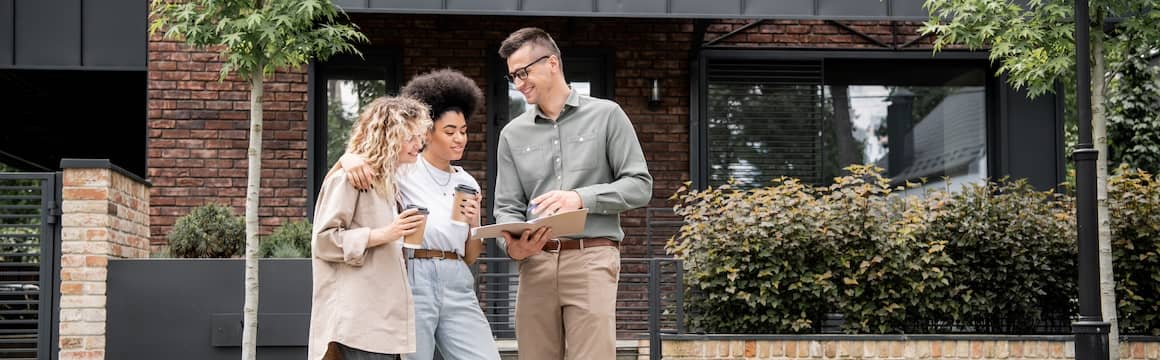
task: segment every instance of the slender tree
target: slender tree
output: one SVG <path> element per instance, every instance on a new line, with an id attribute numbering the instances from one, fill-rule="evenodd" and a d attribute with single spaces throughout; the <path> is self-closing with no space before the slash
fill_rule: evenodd
<path id="1" fill-rule="evenodd" d="M 298 68 L 314 59 L 323 59 L 338 53 L 358 53 L 353 43 L 367 40 L 353 25 L 339 23 L 346 15 L 328 0 L 152 0 L 150 33 L 164 30 L 165 38 L 178 39 L 195 48 L 219 51 L 224 64 L 221 70 L 221 80 L 232 74 L 250 83 L 250 120 L 245 218 L 246 229 L 244 322 L 241 357 L 245 360 L 255 360 L 257 334 L 259 225 L 258 214 L 263 124 L 262 100 L 264 79 L 280 69 Z"/>
<path id="2" fill-rule="evenodd" d="M 949 45 L 964 45 L 971 49 L 989 48 L 989 60 L 998 64 L 997 76 L 1002 76 L 1015 88 L 1026 88 L 1030 98 L 1050 92 L 1060 83 L 1075 83 L 1074 0 L 1062 1 L 1031 0 L 1027 1 L 995 0 L 926 0 L 924 5 L 929 11 L 930 19 L 923 25 L 922 33 L 935 35 L 935 52 Z M 1160 41 L 1160 28 L 1155 25 L 1160 19 L 1160 0 L 1090 0 L 1091 17 L 1092 95 L 1092 133 L 1095 146 L 1099 153 L 1097 163 L 1097 204 L 1101 306 L 1104 319 L 1111 324 L 1110 349 L 1118 349 L 1118 334 L 1115 293 L 1115 282 L 1112 270 L 1111 239 L 1107 201 L 1108 148 L 1106 98 L 1110 77 L 1107 70 L 1107 60 L 1125 58 L 1117 52 L 1143 45 L 1155 47 Z M 1110 351 L 1110 359 L 1118 359 L 1118 351 Z M 1132 37 L 1114 36 L 1116 32 L 1129 33 Z M 1129 40 L 1137 44 L 1124 44 Z M 1115 19 L 1110 25 L 1107 19 Z"/>

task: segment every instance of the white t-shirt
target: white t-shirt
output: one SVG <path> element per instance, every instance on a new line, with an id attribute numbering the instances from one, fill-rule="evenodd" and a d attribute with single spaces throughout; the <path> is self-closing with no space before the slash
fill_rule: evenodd
<path id="1" fill-rule="evenodd" d="M 429 210 L 422 248 L 427 249 L 453 251 L 462 256 L 469 229 L 468 225 L 451 221 L 452 208 L 456 186 L 463 184 L 480 191 L 479 185 L 471 175 L 458 166 L 452 166 L 453 173 L 446 172 L 429 163 L 420 155 L 416 164 L 402 169 L 398 181 L 403 206 L 415 204 L 425 207 Z"/>

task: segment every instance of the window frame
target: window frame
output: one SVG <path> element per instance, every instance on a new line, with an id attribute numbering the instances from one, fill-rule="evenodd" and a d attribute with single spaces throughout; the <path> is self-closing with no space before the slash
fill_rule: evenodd
<path id="1" fill-rule="evenodd" d="M 352 67 L 374 71 L 384 71 L 388 94 L 397 94 L 403 85 L 404 76 L 402 51 L 397 49 L 361 49 L 362 55 L 340 54 L 322 62 L 312 62 L 308 69 L 307 92 L 308 101 L 307 108 L 308 116 L 307 123 L 307 184 L 308 190 L 306 214 L 308 219 L 312 219 L 315 205 L 322 182 L 328 169 L 326 158 L 326 144 L 328 140 L 328 133 L 325 119 L 321 119 L 327 112 L 327 102 L 321 98 L 326 96 L 326 80 L 330 66 Z"/>
<path id="2" fill-rule="evenodd" d="M 825 65 L 827 60 L 866 60 L 879 61 L 902 60 L 919 60 L 928 61 L 933 65 L 941 62 L 948 63 L 978 62 L 987 75 L 984 84 L 986 110 L 985 130 L 987 158 L 986 173 L 991 178 L 1005 174 L 1004 159 L 999 151 L 1003 134 L 998 130 L 1006 127 L 1007 119 L 1002 116 L 1000 97 L 1001 79 L 993 76 L 995 68 L 989 64 L 986 52 L 946 51 L 931 55 L 929 50 L 914 51 L 834 50 L 704 49 L 690 65 L 690 115 L 689 127 L 690 161 L 690 178 L 694 188 L 703 189 L 710 184 L 708 121 L 708 67 L 711 62 L 720 60 L 733 61 L 786 61 L 819 60 L 823 63 L 823 85 L 829 85 Z"/>

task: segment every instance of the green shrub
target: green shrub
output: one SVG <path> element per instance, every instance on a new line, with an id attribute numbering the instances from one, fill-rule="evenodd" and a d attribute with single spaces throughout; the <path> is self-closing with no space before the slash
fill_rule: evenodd
<path id="1" fill-rule="evenodd" d="M 870 332 L 877 333 L 900 332 L 910 324 L 926 319 L 939 317 L 946 309 L 947 291 L 951 286 L 949 275 L 944 270 L 953 263 L 944 250 L 946 240 L 926 236 L 928 224 L 939 214 L 944 203 L 941 192 L 930 192 L 924 197 L 895 193 L 907 187 L 890 187 L 890 180 L 881 176 L 881 169 L 867 166 L 853 166 L 848 168 L 850 175 L 835 179 L 835 183 L 824 190 L 821 200 L 823 207 L 818 213 L 826 219 L 824 228 L 818 231 L 819 236 L 838 249 L 831 265 L 836 273 L 835 284 L 840 290 L 829 311 L 845 315 L 843 327 L 846 332 Z"/>
<path id="2" fill-rule="evenodd" d="M 1109 192 L 1108 196 L 1113 245 L 1114 273 L 1116 284 L 1118 318 L 1121 332 L 1127 334 L 1160 335 L 1160 180 L 1147 172 L 1130 170 L 1122 166 L 1116 175 L 1109 178 Z"/>
<path id="3" fill-rule="evenodd" d="M 691 327 L 711 332 L 751 333 L 760 332 L 807 332 L 825 310 L 817 305 L 836 295 L 831 266 L 822 260 L 834 258 L 829 254 L 838 250 L 813 234 L 820 226 L 821 219 L 813 214 L 819 206 L 811 188 L 794 179 L 783 178 L 774 181 L 773 187 L 739 191 L 730 185 L 704 191 L 680 192 L 673 196 L 682 200 L 675 211 L 686 218 L 679 241 L 670 241 L 668 246 L 672 252 L 685 261 L 687 285 L 694 289 L 685 303 L 689 308 Z"/>
<path id="4" fill-rule="evenodd" d="M 1077 251 L 1074 209 L 1070 200 L 1054 193 L 1037 191 L 1024 180 L 969 184 L 946 196 L 944 209 L 934 218 L 923 237 L 946 240 L 946 253 L 954 262 L 945 269 L 953 286 L 944 310 L 949 319 L 973 332 L 994 333 L 1030 333 L 1041 331 L 1043 327 L 1066 322 L 1075 309 L 1073 299 L 1078 294 L 1076 265 Z M 964 329 L 935 328 L 926 330 L 936 332 Z"/>
<path id="5" fill-rule="evenodd" d="M 281 225 L 270 234 L 262 239 L 259 251 L 259 256 L 269 258 L 307 258 L 311 256 L 311 241 L 312 231 L 311 224 L 306 221 L 293 221 Z"/>
<path id="6" fill-rule="evenodd" d="M 849 173 L 828 187 L 810 187 L 791 179 L 777 179 L 769 187 L 741 190 L 730 185 L 698 191 L 680 190 L 672 197 L 679 202 L 675 209 L 686 223 L 667 247 L 685 262 L 687 286 L 692 294 L 686 303 L 689 326 L 700 331 L 755 333 L 813 332 L 824 313 L 844 314 L 844 331 L 865 333 L 970 331 L 977 332 L 1034 330 L 1046 316 L 1041 309 L 1058 309 L 1067 320 L 1075 293 L 1075 244 L 1071 202 L 1050 192 L 1038 192 L 1022 181 L 965 187 L 954 194 L 944 190 L 910 190 L 915 186 L 894 186 L 872 166 L 852 166 Z"/>
<path id="7" fill-rule="evenodd" d="M 178 219 L 167 236 L 171 256 L 182 258 L 224 258 L 238 256 L 243 248 L 245 233 L 244 219 L 233 214 L 230 208 L 217 204 L 208 204 L 193 209 L 190 213 Z"/>

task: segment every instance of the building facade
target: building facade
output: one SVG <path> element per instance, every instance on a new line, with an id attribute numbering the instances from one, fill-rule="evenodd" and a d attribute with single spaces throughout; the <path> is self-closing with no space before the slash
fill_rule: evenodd
<path id="1" fill-rule="evenodd" d="M 732 180 L 751 187 L 782 175 L 824 184 L 849 163 L 879 164 L 894 180 L 950 178 L 957 183 L 1004 176 L 1025 177 L 1043 189 L 1062 181 L 1061 103 L 1052 95 L 1030 100 L 995 77 L 984 53 L 951 49 L 932 55 L 929 39 L 918 32 L 923 12 L 909 1 L 890 1 L 868 6 L 814 0 L 804 7 L 725 2 L 714 6 L 671 0 L 635 3 L 599 2 L 578 5 L 552 1 L 496 2 L 475 10 L 454 2 L 437 7 L 420 2 L 339 1 L 371 42 L 360 46 L 364 56 L 340 56 L 299 69 L 284 69 L 267 81 L 264 103 L 266 120 L 260 213 L 264 234 L 282 223 L 308 217 L 322 172 L 332 164 L 361 99 L 396 92 L 412 75 L 440 68 L 456 68 L 474 79 L 487 92 L 486 108 L 470 118 L 470 145 L 462 165 L 490 189 L 495 139 L 503 124 L 526 106 L 502 76 L 507 67 L 495 52 L 505 35 L 523 26 L 539 26 L 551 32 L 563 49 L 566 74 L 576 90 L 619 102 L 632 120 L 656 183 L 649 207 L 625 213 L 627 256 L 655 254 L 669 234 L 654 234 L 648 220 L 668 215 L 669 197 L 687 180 L 699 188 Z M 131 0 L 101 9 L 70 0 L 52 7 L 39 2 L 7 1 L 0 31 L 12 31 L 11 43 L 0 42 L 0 62 L 9 98 L 34 106 L 14 108 L 1 153 L 13 167 L 53 169 L 63 157 L 104 157 L 152 181 L 150 217 L 152 243 L 161 245 L 174 221 L 194 207 L 212 201 L 243 208 L 249 103 L 247 84 L 232 77 L 220 78 L 221 61 L 213 50 L 197 50 L 144 31 L 146 9 Z M 109 21 L 110 16 L 136 13 L 132 23 Z M 77 39 L 32 46 L 51 36 Z M 82 92 L 51 92 L 63 86 Z M 117 24 L 110 34 L 100 24 Z M 27 109 L 54 109 L 48 114 Z"/>

